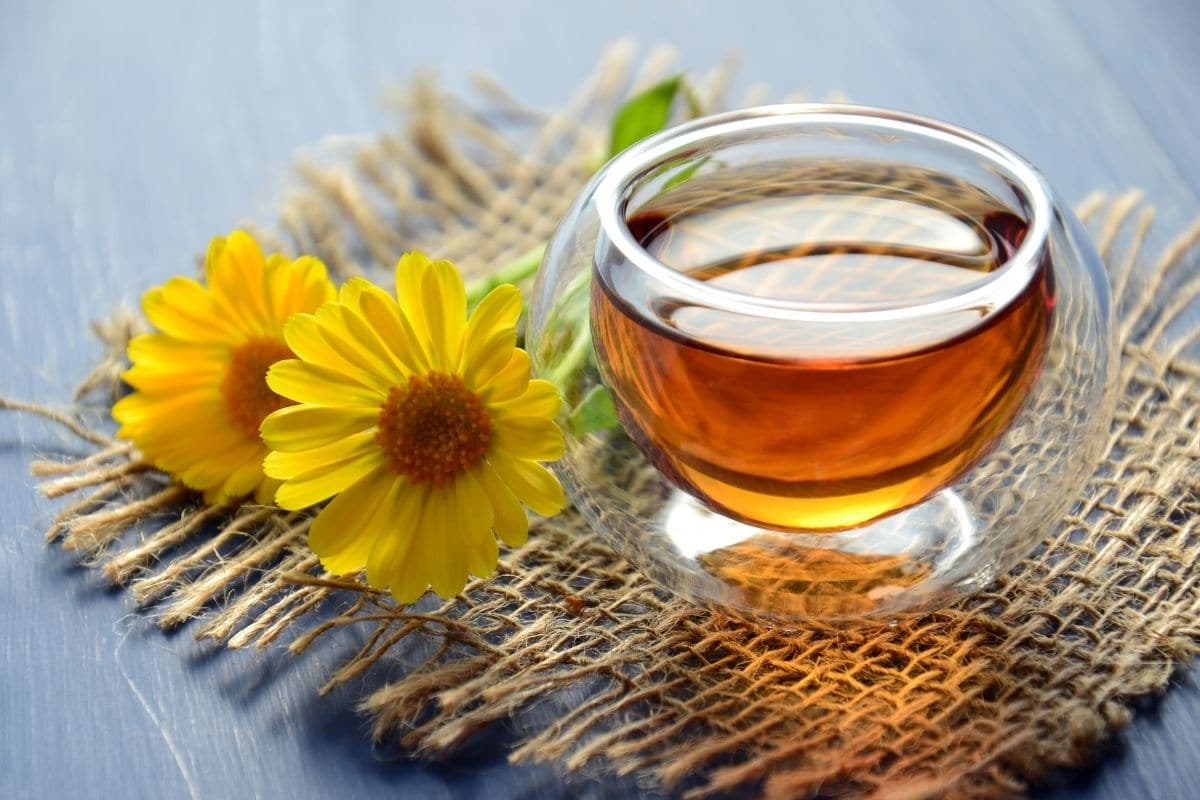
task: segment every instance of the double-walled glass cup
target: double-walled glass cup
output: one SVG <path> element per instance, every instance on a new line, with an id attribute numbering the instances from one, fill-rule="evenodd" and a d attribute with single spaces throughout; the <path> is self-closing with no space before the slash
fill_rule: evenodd
<path id="1" fill-rule="evenodd" d="M 941 606 L 985 585 L 1030 552 L 1066 511 L 1098 457 L 1111 414 L 1113 361 L 1109 293 L 1104 269 L 1077 221 L 1027 162 L 1006 148 L 967 130 L 906 114 L 852 106 L 785 105 L 739 111 L 692 121 L 638 143 L 606 165 L 585 188 L 552 238 L 535 287 L 527 338 L 535 369 L 565 387 L 567 450 L 557 469 L 572 501 L 614 548 L 664 586 L 690 599 L 779 618 L 884 616 Z"/>

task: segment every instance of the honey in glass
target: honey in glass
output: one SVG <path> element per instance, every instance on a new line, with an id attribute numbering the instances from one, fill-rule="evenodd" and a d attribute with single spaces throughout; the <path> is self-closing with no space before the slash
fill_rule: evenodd
<path id="1" fill-rule="evenodd" d="M 816 162 L 776 163 L 714 170 L 669 187 L 625 213 L 628 230 L 646 252 L 665 266 L 736 301 L 737 311 L 676 296 L 626 262 L 597 262 L 591 297 L 593 335 L 603 378 L 612 392 L 623 425 L 645 454 L 672 482 L 721 513 L 766 528 L 813 532 L 849 529 L 917 504 L 961 475 L 984 455 L 1012 421 L 1040 368 L 1055 301 L 1051 266 L 1044 256 L 1017 291 L 976 305 L 954 306 L 955 297 L 978 296 L 1015 253 L 1029 227 L 1023 215 L 970 184 L 904 164 L 842 161 L 835 165 Z M 798 322 L 781 313 L 756 316 L 751 309 L 759 302 L 811 310 Z"/>

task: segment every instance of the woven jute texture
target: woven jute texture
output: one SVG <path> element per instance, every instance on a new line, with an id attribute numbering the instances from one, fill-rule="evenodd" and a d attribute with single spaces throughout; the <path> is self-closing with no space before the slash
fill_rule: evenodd
<path id="1" fill-rule="evenodd" d="M 504 553 L 496 577 L 474 582 L 454 601 L 403 608 L 351 581 L 324 577 L 304 542 L 310 515 L 247 505 L 210 507 L 145 464 L 127 444 L 111 440 L 95 420 L 118 390 L 124 345 L 139 323 L 119 316 L 97 328 L 109 351 L 66 412 L 5 399 L 3 406 L 43 413 L 89 442 L 90 454 L 77 460 L 43 460 L 32 465 L 45 496 L 60 499 L 47 534 L 123 585 L 166 628 L 194 621 L 195 634 L 235 647 L 285 645 L 299 655 L 332 628 L 360 628 L 364 647 L 331 676 L 324 690 L 382 672 L 361 703 L 377 735 L 423 757 L 445 757 L 486 726 L 510 719 L 513 762 L 551 760 L 565 769 L 632 774 L 645 785 L 686 795 L 932 797 L 1017 795 L 1057 765 L 1084 765 L 1108 733 L 1128 720 L 1131 699 L 1165 689 L 1171 673 L 1200 643 L 1200 498 L 1200 365 L 1188 358 L 1195 334 L 1183 321 L 1200 289 L 1195 225 L 1155 260 L 1142 253 L 1153 212 L 1134 194 L 1089 198 L 1079 207 L 1112 274 L 1119 310 L 1120 396 L 1103 461 L 1060 526 L 1047 530 L 1040 550 L 984 593 L 945 611 L 887 626 L 781 631 L 684 604 L 646 581 L 570 512 L 537 524 L 526 546 Z M 397 95 L 404 122 L 395 132 L 339 146 L 299 165 L 298 182 L 278 221 L 258 231 L 287 251 L 316 253 L 340 276 L 364 272 L 384 282 L 399 253 L 418 247 L 480 275 L 544 241 L 594 167 L 613 108 L 624 95 L 667 73 L 671 54 L 657 51 L 638 61 L 630 47 L 617 46 L 563 111 L 547 116 L 531 111 L 488 82 L 471 104 L 421 82 Z M 721 67 L 702 83 L 705 102 L 719 108 L 729 70 Z"/>

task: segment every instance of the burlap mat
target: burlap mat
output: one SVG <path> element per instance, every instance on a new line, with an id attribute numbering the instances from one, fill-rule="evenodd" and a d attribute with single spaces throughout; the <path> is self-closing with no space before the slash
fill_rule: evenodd
<path id="1" fill-rule="evenodd" d="M 363 649 L 330 678 L 326 690 L 386 665 L 401 677 L 376 689 L 361 702 L 375 732 L 424 757 L 441 757 L 496 720 L 515 719 L 512 761 L 553 760 L 565 768 L 632 773 L 645 785 L 696 795 L 927 797 L 1018 794 L 1054 766 L 1085 764 L 1101 740 L 1129 719 L 1128 700 L 1164 689 L 1174 668 L 1195 653 L 1200 636 L 1198 497 L 1200 366 L 1187 356 L 1196 332 L 1179 322 L 1199 291 L 1195 225 L 1151 266 L 1140 252 L 1153 215 L 1134 195 L 1090 198 L 1080 207 L 1111 270 L 1120 309 L 1121 398 L 1104 459 L 1070 516 L 1047 534 L 1043 549 L 979 597 L 934 615 L 881 628 L 777 630 L 723 617 L 669 598 L 604 546 L 574 512 L 540 524 L 526 546 L 504 555 L 496 578 L 474 582 L 453 602 L 404 609 L 350 582 L 323 580 L 304 542 L 308 515 L 252 506 L 208 508 L 140 462 L 127 444 L 112 441 L 77 408 L 68 413 L 4 400 L 51 417 L 96 446 L 95 453 L 71 462 L 39 461 L 33 468 L 47 497 L 70 497 L 53 518 L 48 534 L 122 584 L 168 628 L 200 616 L 195 633 L 234 647 L 266 647 L 284 634 L 297 654 L 330 629 L 364 625 Z M 636 65 L 629 47 L 615 47 L 566 109 L 548 118 L 526 109 L 489 84 L 474 106 L 422 84 L 403 94 L 404 127 L 298 168 L 303 185 L 285 206 L 276 238 L 287 250 L 317 253 L 341 277 L 362 271 L 383 278 L 401 251 L 419 247 L 480 273 L 544 241 L 593 166 L 614 106 L 626 92 L 665 74 L 670 60 L 658 52 Z M 133 318 L 118 318 L 98 328 L 110 350 L 81 389 L 89 397 L 115 390 Z M 728 70 L 719 69 L 705 85 L 709 107 L 718 107 Z"/>

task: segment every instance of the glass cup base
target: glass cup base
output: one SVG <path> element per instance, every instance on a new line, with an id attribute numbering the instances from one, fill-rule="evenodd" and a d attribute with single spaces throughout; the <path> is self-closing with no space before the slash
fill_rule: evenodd
<path id="1" fill-rule="evenodd" d="M 614 542 L 638 567 L 675 592 L 692 600 L 778 622 L 867 617 L 887 619 L 905 613 L 943 606 L 959 595 L 987 583 L 994 576 L 973 558 L 982 526 L 965 501 L 952 489 L 945 489 L 916 506 L 856 528 L 828 533 L 798 533 L 759 528 L 718 514 L 685 492 L 673 489 L 654 516 L 645 519 L 628 541 Z"/>

